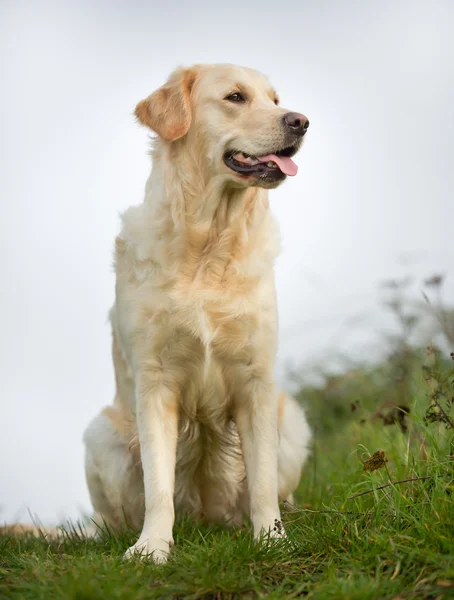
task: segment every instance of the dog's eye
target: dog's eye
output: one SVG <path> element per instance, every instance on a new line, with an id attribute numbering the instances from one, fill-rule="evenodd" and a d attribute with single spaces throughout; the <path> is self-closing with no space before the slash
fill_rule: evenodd
<path id="1" fill-rule="evenodd" d="M 236 93 L 231 94 L 226 97 L 225 96 L 225 100 L 229 100 L 227 101 L 238 103 L 245 102 L 245 100 L 244 96 L 240 93 L 236 92 Z"/>

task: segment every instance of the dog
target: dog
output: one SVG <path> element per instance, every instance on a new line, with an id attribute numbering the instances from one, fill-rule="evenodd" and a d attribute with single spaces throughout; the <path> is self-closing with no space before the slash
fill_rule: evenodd
<path id="1" fill-rule="evenodd" d="M 126 558 L 139 554 L 160 563 L 167 560 L 172 543 L 175 514 L 187 514 L 207 521 L 239 524 L 249 515 L 255 538 L 284 536 L 278 500 L 291 500 L 307 456 L 311 433 L 303 410 L 293 397 L 276 391 L 274 377 L 277 330 L 277 315 L 273 262 L 279 251 L 278 229 L 269 207 L 268 192 L 298 171 L 292 157 L 300 147 L 310 122 L 305 116 L 280 107 L 277 94 L 263 75 L 251 69 L 229 65 L 200 65 L 175 70 L 163 86 L 137 105 L 135 114 L 139 122 L 156 134 L 152 150 L 152 170 L 146 185 L 144 202 L 127 210 L 122 216 L 122 229 L 115 243 L 116 298 L 110 313 L 116 392 L 113 404 L 96 416 L 85 432 L 85 472 L 96 524 L 104 522 L 116 530 L 126 522 L 142 531 L 136 543 L 126 552 Z"/>

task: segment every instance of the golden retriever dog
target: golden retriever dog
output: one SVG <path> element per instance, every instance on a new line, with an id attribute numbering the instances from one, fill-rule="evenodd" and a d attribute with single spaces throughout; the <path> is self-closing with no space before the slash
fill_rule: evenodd
<path id="1" fill-rule="evenodd" d="M 309 124 L 306 116 L 280 108 L 277 94 L 263 75 L 251 69 L 229 65 L 201 65 L 175 70 L 165 85 L 138 104 L 134 112 L 139 122 L 157 134 L 153 144 L 151 173 L 146 184 L 144 202 L 127 210 L 122 217 L 122 229 L 115 246 L 116 297 L 111 313 L 116 390 L 115 400 L 90 423 L 84 435 L 86 450 L 86 475 L 96 521 L 118 529 L 125 521 L 143 532 L 125 556 L 148 555 L 156 562 L 166 562 L 172 543 L 175 514 L 186 513 L 209 522 L 241 523 L 244 514 L 249 515 L 256 538 L 284 536 L 278 500 L 292 499 L 308 452 L 310 433 L 303 410 L 294 399 L 275 390 L 274 374 L 278 325 L 273 264 L 279 250 L 278 229 L 269 207 L 268 192 L 298 171 L 291 157 L 299 150 Z"/>

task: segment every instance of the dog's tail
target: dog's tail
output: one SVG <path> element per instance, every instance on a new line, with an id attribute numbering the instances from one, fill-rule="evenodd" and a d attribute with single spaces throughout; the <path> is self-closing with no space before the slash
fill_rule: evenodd
<path id="1" fill-rule="evenodd" d="M 52 539 L 57 539 L 63 536 L 63 530 L 55 527 L 40 527 L 42 526 L 15 523 L 17 524 L 7 524 L 0 527 L 0 535 L 12 536 L 16 537 L 24 535 L 32 535 L 36 537 L 44 537 Z"/>
<path id="2" fill-rule="evenodd" d="M 75 524 L 71 523 L 55 527 L 49 527 L 36 524 L 31 524 L 16 523 L 10 524 L 0 525 L 0 536 L 9 536 L 13 537 L 26 536 L 31 536 L 43 538 L 50 540 L 61 540 L 66 537 L 74 535 L 80 537 L 86 538 L 97 537 L 99 534 L 99 527 L 92 523 L 83 525 L 80 523 Z"/>

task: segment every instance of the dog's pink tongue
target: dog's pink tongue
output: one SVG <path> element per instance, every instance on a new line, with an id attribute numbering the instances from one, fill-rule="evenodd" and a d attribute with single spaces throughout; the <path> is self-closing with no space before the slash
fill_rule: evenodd
<path id="1" fill-rule="evenodd" d="M 282 156 L 280 157 L 274 154 L 271 154 L 257 158 L 260 162 L 265 163 L 271 161 L 276 163 L 280 170 L 285 174 L 289 176 L 295 176 L 298 171 L 298 167 L 290 157 Z"/>

